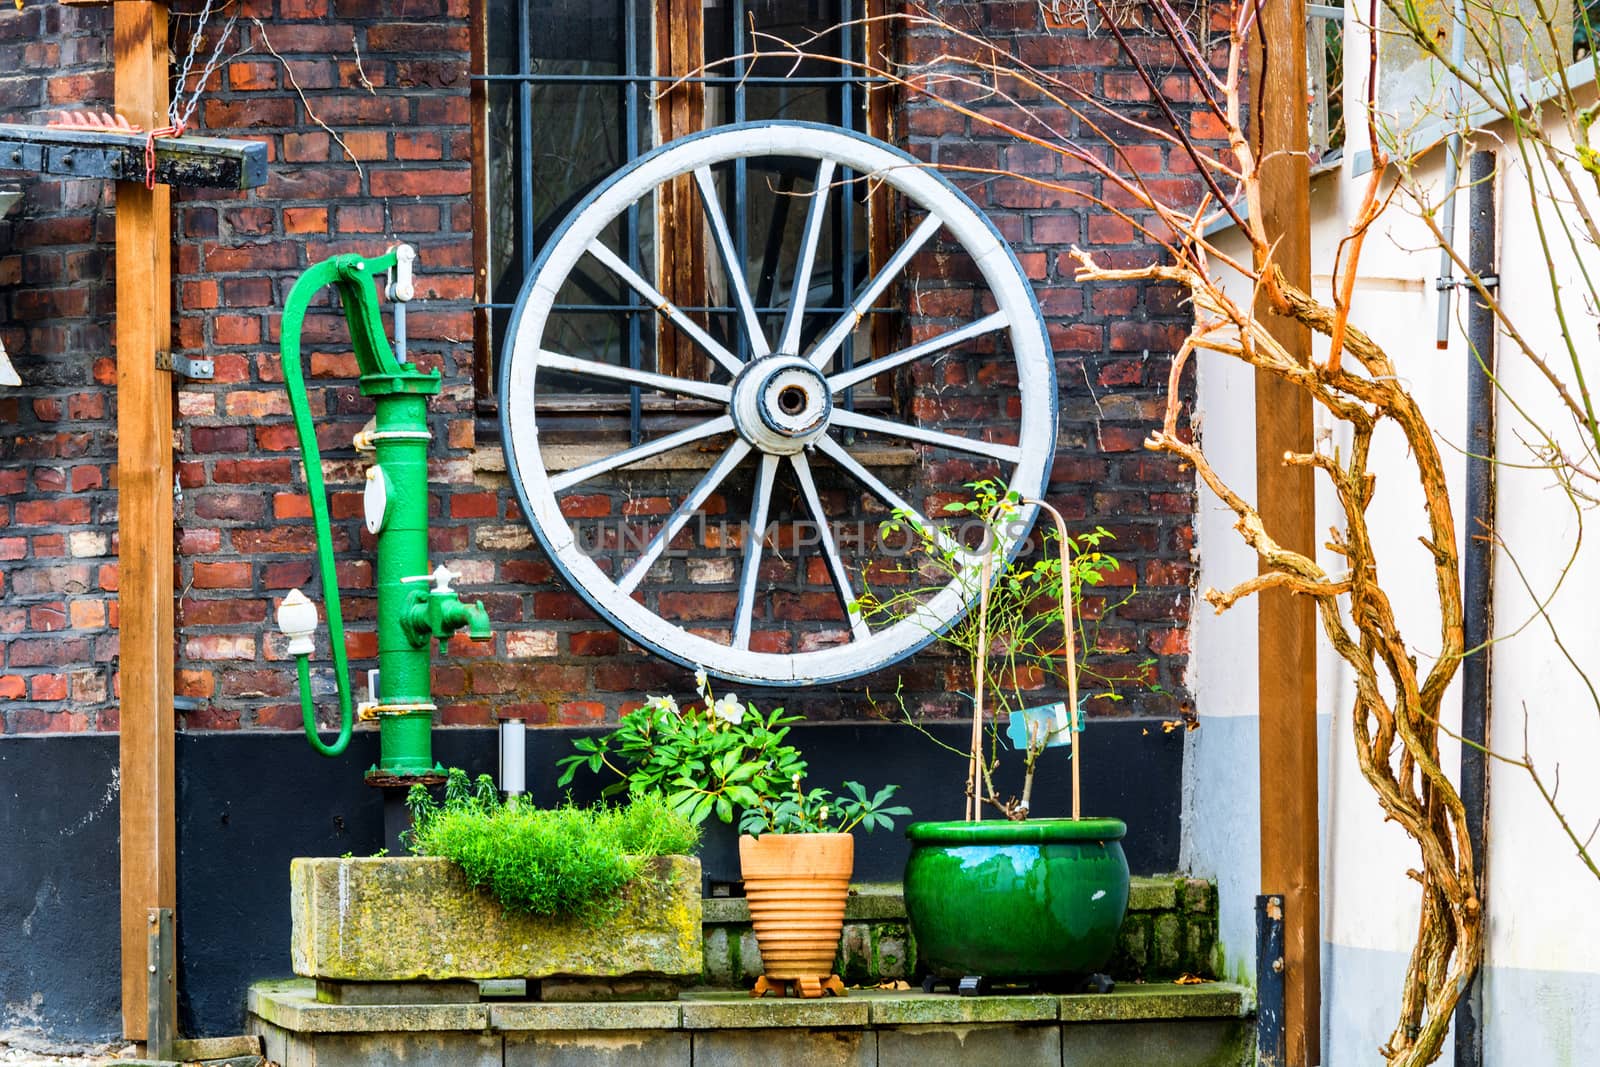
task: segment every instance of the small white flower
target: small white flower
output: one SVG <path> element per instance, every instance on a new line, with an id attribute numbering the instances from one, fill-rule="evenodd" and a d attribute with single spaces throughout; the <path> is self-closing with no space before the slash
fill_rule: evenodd
<path id="1" fill-rule="evenodd" d="M 645 705 L 659 711 L 665 711 L 677 715 L 681 715 L 681 711 L 674 697 L 670 695 L 662 696 L 649 696 Z"/>
<path id="2" fill-rule="evenodd" d="M 709 696 L 708 689 L 708 680 L 706 672 L 703 668 L 697 668 L 695 674 L 695 679 L 697 690 L 701 693 Z"/>
<path id="3" fill-rule="evenodd" d="M 714 714 L 719 718 L 733 725 L 741 725 L 745 712 L 744 706 L 738 701 L 736 694 L 729 693 L 716 701 L 712 709 Z"/>

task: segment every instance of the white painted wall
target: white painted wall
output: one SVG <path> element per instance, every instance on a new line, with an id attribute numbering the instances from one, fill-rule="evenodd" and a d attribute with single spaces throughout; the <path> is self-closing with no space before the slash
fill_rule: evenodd
<path id="1" fill-rule="evenodd" d="M 1503 764 L 1492 768 L 1485 996 L 1487 1064 L 1600 1064 L 1600 881 L 1584 869 L 1526 774 Z M 1404 875 L 1419 859 L 1401 830 L 1386 822 L 1356 766 L 1350 736 L 1351 679 L 1324 641 L 1319 661 L 1319 721 L 1325 725 L 1323 819 L 1324 1063 L 1337 1066 L 1373 1062 L 1392 1025 L 1417 911 L 1415 887 Z M 1219 618 L 1197 601 L 1191 680 L 1204 726 L 1189 737 L 1184 847 L 1189 868 L 1221 880 L 1223 946 L 1231 978 L 1252 974 L 1253 902 L 1259 875 L 1256 797 L 1255 612 L 1244 605 Z M 1540 622 L 1524 628 L 1533 604 L 1503 551 L 1496 560 L 1492 746 L 1515 757 L 1527 749 L 1548 778 L 1561 765 L 1561 807 L 1585 835 L 1600 817 L 1600 708 Z M 1434 347 L 1436 251 L 1420 221 L 1398 205 L 1366 242 L 1354 320 L 1387 347 L 1438 434 L 1463 535 L 1466 347 L 1458 329 L 1446 351 Z M 1568 653 L 1600 681 L 1600 523 L 1578 545 L 1584 518 L 1554 489 L 1548 474 L 1501 467 L 1498 488 L 1499 531 L 1539 595 L 1547 596 L 1570 559 L 1572 567 L 1549 606 Z M 1438 652 L 1437 617 L 1427 555 L 1415 539 L 1421 530 L 1421 494 L 1397 432 L 1379 438 L 1371 467 L 1380 476 L 1371 515 L 1379 541 L 1379 566 L 1413 651 L 1423 663 Z M 1519 176 L 1506 171 L 1500 218 L 1502 295 L 1537 350 L 1560 354 L 1548 276 Z M 1253 399 L 1249 372 L 1213 356 L 1198 369 L 1197 413 L 1203 444 L 1221 472 L 1249 497 L 1254 482 Z M 1500 459 L 1520 462 L 1530 429 L 1518 406 L 1547 427 L 1565 425 L 1557 404 L 1533 366 L 1502 342 L 1500 378 L 1511 398 L 1498 402 Z M 1365 187 L 1346 169 L 1313 180 L 1313 286 L 1326 300 L 1334 252 Z M 1202 489 L 1197 526 L 1201 586 L 1225 587 L 1256 572 L 1224 508 Z M 1357 27 L 1347 35 L 1349 101 L 1360 100 L 1366 50 Z M 1580 360 L 1590 382 L 1600 383 L 1600 353 L 1589 313 Z M 1571 249 L 1559 249 L 1552 261 L 1569 294 L 1579 268 Z M 1325 489 L 1318 500 L 1318 529 L 1326 529 L 1339 515 Z M 1419 175 L 1435 188 L 1443 186 L 1442 158 Z M 1359 114 L 1351 114 L 1350 145 L 1366 143 Z M 1459 720 L 1459 686 L 1447 698 L 1449 728 Z M 1600 273 L 1600 249 L 1583 249 L 1588 269 Z M 1458 767 L 1458 746 L 1448 744 L 1444 765 Z M 1566 422 L 1565 447 L 1575 451 L 1579 437 Z M 1465 249 L 1465 195 L 1460 230 Z"/>

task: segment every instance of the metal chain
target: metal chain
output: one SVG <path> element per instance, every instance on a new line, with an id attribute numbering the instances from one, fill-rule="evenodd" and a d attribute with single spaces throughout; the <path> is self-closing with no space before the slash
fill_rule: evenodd
<path id="1" fill-rule="evenodd" d="M 230 38 L 238 17 L 237 10 L 231 14 L 223 27 L 192 91 L 187 90 L 195 59 L 203 44 L 203 34 L 213 10 L 214 0 L 206 0 L 200 12 L 178 75 L 176 88 L 169 107 L 169 121 L 179 135 L 186 129 L 196 109 L 205 86 L 221 61 L 226 43 Z"/>

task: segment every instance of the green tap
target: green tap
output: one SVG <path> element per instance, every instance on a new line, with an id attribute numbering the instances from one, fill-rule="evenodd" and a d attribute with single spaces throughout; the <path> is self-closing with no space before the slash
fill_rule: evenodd
<path id="1" fill-rule="evenodd" d="M 412 600 L 404 617 L 403 625 L 410 640 L 418 647 L 425 647 L 430 639 L 445 640 L 456 631 L 466 627 L 470 638 L 481 640 L 492 636 L 489 618 L 481 603 L 465 604 L 449 584 L 461 576 L 441 564 L 431 574 L 404 579 L 409 582 L 428 581 L 433 583 L 429 591 L 413 590 Z"/>
<path id="2" fill-rule="evenodd" d="M 278 611 L 279 627 L 291 638 L 288 651 L 296 657 L 305 730 L 312 747 L 326 756 L 340 755 L 348 745 L 354 717 L 328 510 L 319 451 L 300 359 L 300 342 L 304 319 L 313 298 L 329 284 L 339 292 L 360 372 L 360 392 L 375 399 L 375 418 L 370 428 L 357 435 L 356 448 L 373 456 L 364 499 L 367 529 L 377 537 L 376 585 L 380 698 L 364 706 L 380 723 L 380 760 L 371 773 L 383 778 L 426 775 L 436 770 L 431 753 L 431 729 L 436 708 L 430 695 L 431 643 L 465 627 L 473 640 L 488 640 L 493 634 L 482 604 L 464 604 L 448 584 L 458 576 L 441 566 L 430 573 L 428 563 L 428 426 L 426 398 L 441 391 L 439 371 L 424 372 L 404 359 L 403 307 L 411 295 L 412 248 L 402 245 L 375 259 L 343 254 L 314 265 L 301 276 L 289 294 L 282 321 L 280 350 L 284 379 L 305 464 L 306 481 L 317 535 L 317 552 L 340 707 L 340 732 L 333 744 L 323 742 L 317 733 L 308 662 L 316 620 L 315 606 L 296 589 L 287 596 Z M 379 312 L 375 284 L 385 272 L 394 272 L 386 291 L 396 302 L 398 357 L 389 344 Z M 415 583 L 433 582 L 431 589 L 418 589 Z"/>

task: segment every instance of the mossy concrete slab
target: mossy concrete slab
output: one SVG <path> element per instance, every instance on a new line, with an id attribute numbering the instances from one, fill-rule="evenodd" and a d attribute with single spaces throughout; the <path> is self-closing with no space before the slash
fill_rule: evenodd
<path id="1" fill-rule="evenodd" d="M 508 1034 L 505 1039 L 504 1067 L 690 1067 L 693 1062 L 690 1037 L 682 1031 L 631 1031 L 558 1030 L 519 1034 Z"/>
<path id="2" fill-rule="evenodd" d="M 661 857 L 628 889 L 623 909 L 599 928 L 575 921 L 509 913 L 486 892 L 473 888 L 455 863 L 433 857 L 379 857 L 355 859 L 295 859 L 291 864 L 292 962 L 296 975 L 348 981 L 393 981 L 631 975 L 696 976 L 703 964 L 700 864 L 691 857 Z"/>
<path id="3" fill-rule="evenodd" d="M 498 1004 L 490 1008 L 490 1021 L 493 1028 L 508 1031 L 535 1030 L 588 1031 L 646 1029 L 678 1029 L 681 1024 L 681 1005 L 675 1001 L 662 1002 L 546 1003 L 535 1002 Z"/>
<path id="4" fill-rule="evenodd" d="M 1059 996 L 1061 1022 L 1066 1023 L 1082 1022 L 1237 1017 L 1247 1014 L 1253 1008 L 1248 993 L 1243 987 L 1224 983 L 1206 983 L 1198 985 L 1159 984 L 1119 986 L 1115 992 L 1104 995 L 1086 994 Z"/>
<path id="5" fill-rule="evenodd" d="M 1128 880 L 1128 911 L 1169 911 L 1178 906 L 1178 887 L 1185 879 L 1170 876 L 1165 878 L 1132 878 Z"/>
<path id="6" fill-rule="evenodd" d="M 928 1067 L 948 1064 L 963 1067 L 1021 1067 L 1025 1065 L 1060 1064 L 1062 1040 L 1061 1027 L 1051 1024 L 1031 1025 L 908 1026 L 878 1031 L 877 1067 Z"/>
<path id="7" fill-rule="evenodd" d="M 682 1005 L 682 1024 L 686 1029 L 809 1028 L 864 1028 L 870 1024 L 870 1009 L 866 998 L 859 996 L 815 998 L 754 998 L 742 993 L 695 993 L 685 993 Z"/>
<path id="8" fill-rule="evenodd" d="M 312 981 L 299 980 L 256 984 L 248 992 L 248 1010 L 251 1014 L 286 1030 L 302 1033 L 360 1033 L 424 1031 L 483 1030 L 489 1026 L 489 1006 L 482 1004 L 437 1005 L 425 1004 L 361 1005 L 326 1004 L 318 1002 Z"/>
<path id="9" fill-rule="evenodd" d="M 1059 1015 L 1059 998 L 1050 996 L 1019 995 L 1015 996 L 960 996 L 949 994 L 898 995 L 868 992 L 861 996 L 870 1006 L 870 1016 L 874 1026 L 933 1024 L 961 1024 L 1035 1022 L 1055 1022 Z"/>

